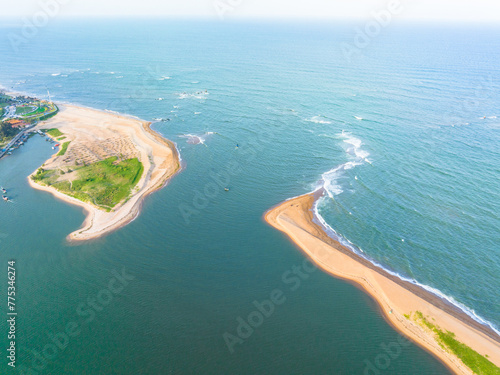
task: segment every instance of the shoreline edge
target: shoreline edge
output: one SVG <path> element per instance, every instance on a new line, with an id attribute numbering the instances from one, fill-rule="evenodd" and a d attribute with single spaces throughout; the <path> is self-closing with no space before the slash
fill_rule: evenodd
<path id="1" fill-rule="evenodd" d="M 394 276 L 357 254 L 329 236 L 317 221 L 313 209 L 317 200 L 322 195 L 322 191 L 318 191 L 289 199 L 273 207 L 264 214 L 264 219 L 269 225 L 282 232 L 310 258 L 312 262 L 326 273 L 355 285 L 375 300 L 385 319 L 392 327 L 435 356 L 455 374 L 474 374 L 458 357 L 440 346 L 431 333 L 415 322 L 404 316 L 419 311 L 431 318 L 435 324 L 456 334 L 456 338 L 482 355 L 488 354 L 488 360 L 500 367 L 500 337 L 492 330 L 476 321 L 447 301 L 416 285 Z"/>
<path id="2" fill-rule="evenodd" d="M 68 104 L 59 105 L 60 113 L 49 120 L 40 122 L 34 129 L 55 128 L 64 130 L 64 134 L 78 143 L 78 133 L 81 129 L 90 130 L 93 126 L 95 131 L 110 130 L 116 132 L 120 131 L 122 137 L 129 137 L 140 155 L 140 160 L 144 166 L 144 172 L 136 187 L 139 191 L 133 192 L 127 201 L 121 203 L 109 212 L 104 211 L 89 203 L 76 199 L 61 192 L 52 187 L 39 184 L 30 178 L 36 171 L 27 177 L 29 184 L 32 188 L 50 193 L 55 197 L 67 203 L 83 208 L 85 219 L 81 227 L 69 234 L 66 238 L 68 242 L 78 242 L 96 239 L 108 234 L 126 225 L 135 219 L 140 213 L 144 199 L 151 194 L 167 185 L 171 178 L 182 170 L 179 153 L 174 143 L 162 136 L 151 128 L 152 122 L 145 121 L 126 115 Z M 57 157 L 57 152 L 43 164 L 51 164 Z M 86 120 L 90 122 L 82 124 L 78 123 Z"/>

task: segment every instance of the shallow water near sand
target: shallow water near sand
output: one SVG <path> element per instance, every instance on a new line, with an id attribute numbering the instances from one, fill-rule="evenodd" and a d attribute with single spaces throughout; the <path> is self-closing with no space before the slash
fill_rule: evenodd
<path id="1" fill-rule="evenodd" d="M 133 223 L 97 241 L 69 246 L 65 235 L 78 228 L 84 219 L 82 211 L 27 186 L 26 177 L 53 153 L 48 143 L 37 135 L 14 154 L 0 161 L 0 184 L 7 188 L 14 202 L 2 205 L 1 260 L 16 259 L 18 276 L 18 361 L 31 367 L 33 350 L 40 351 L 70 322 L 77 322 L 82 331 L 39 372 L 49 374 L 170 374 L 177 373 L 362 374 L 373 364 L 383 374 L 446 374 L 446 368 L 426 352 L 412 344 L 384 363 L 385 346 L 397 342 L 398 334 L 384 321 L 373 301 L 357 288 L 316 270 L 295 290 L 281 279 L 287 271 L 302 264 L 304 257 L 284 236 L 263 223 L 262 214 L 273 205 L 323 185 L 328 193 L 317 208 L 327 223 L 357 250 L 394 272 L 432 288 L 462 304 L 473 315 L 499 328 L 500 207 L 499 108 L 498 30 L 453 27 L 393 26 L 350 61 L 342 53 L 340 42 L 352 43 L 355 25 L 222 23 L 151 21 L 103 21 L 53 22 L 18 52 L 13 51 L 6 36 L 19 28 L 0 28 L 0 47 L 6 52 L 0 74 L 2 86 L 44 97 L 48 88 L 54 100 L 125 113 L 156 122 L 152 127 L 178 144 L 185 169 L 162 190 L 147 198 L 140 216 Z M 252 302 L 268 299 L 273 289 L 280 289 L 287 299 L 230 353 L 222 334 L 236 334 L 239 317 L 247 318 L 256 308 Z M 96 296 L 123 267 L 134 278 L 89 322 L 76 309 Z"/>

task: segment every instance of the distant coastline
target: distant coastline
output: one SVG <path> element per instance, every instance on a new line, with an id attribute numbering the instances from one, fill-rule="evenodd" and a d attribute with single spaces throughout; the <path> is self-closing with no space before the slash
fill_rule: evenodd
<path id="1" fill-rule="evenodd" d="M 426 327 L 428 320 L 441 329 L 452 332 L 456 335 L 456 339 L 465 344 L 483 356 L 487 355 L 487 360 L 500 367 L 500 336 L 490 328 L 479 323 L 447 301 L 414 284 L 403 280 L 385 271 L 328 236 L 324 229 L 317 222 L 314 212 L 314 204 L 323 192 L 319 191 L 290 199 L 274 207 L 264 214 L 264 218 L 267 223 L 286 234 L 320 268 L 334 276 L 354 283 L 376 300 L 386 319 L 391 325 L 437 357 L 456 374 L 474 374 L 455 354 L 440 345 L 431 330 Z M 425 320 L 411 318 L 416 316 L 423 316 Z"/>
<path id="2" fill-rule="evenodd" d="M 174 144 L 150 129 L 151 123 L 123 115 L 67 104 L 63 105 L 59 104 L 60 111 L 58 115 L 37 125 L 36 129 L 57 129 L 64 134 L 64 141 L 69 144 L 68 155 L 57 153 L 44 163 L 44 168 L 55 169 L 61 169 L 68 166 L 73 152 L 79 162 L 78 157 L 101 160 L 113 155 L 127 153 L 138 159 L 142 164 L 144 169 L 139 180 L 128 198 L 113 208 L 107 211 L 95 205 L 67 195 L 53 187 L 40 184 L 33 180 L 36 170 L 28 178 L 29 184 L 36 189 L 48 192 L 60 199 L 83 208 L 86 214 L 86 218 L 81 228 L 67 236 L 67 240 L 72 241 L 81 241 L 95 239 L 111 232 L 127 224 L 136 218 L 139 213 L 143 201 L 146 196 L 163 187 L 174 175 L 180 171 L 180 157 Z"/>

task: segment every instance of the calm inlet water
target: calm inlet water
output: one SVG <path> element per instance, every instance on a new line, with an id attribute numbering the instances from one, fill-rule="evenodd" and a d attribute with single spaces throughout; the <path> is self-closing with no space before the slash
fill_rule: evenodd
<path id="1" fill-rule="evenodd" d="M 25 178 L 53 153 L 48 143 L 37 135 L 12 155 L 0 161 L 0 184 L 8 188 L 13 201 L 0 207 L 3 219 L 0 230 L 2 293 L 6 290 L 6 261 L 15 258 L 18 276 L 18 364 L 43 366 L 40 374 L 444 374 L 447 369 L 419 346 L 397 344 L 399 335 L 385 322 L 373 301 L 357 288 L 316 270 L 296 288 L 282 280 L 287 271 L 303 265 L 304 256 L 293 244 L 262 221 L 262 213 L 280 201 L 325 186 L 329 194 L 316 207 L 326 223 L 357 250 L 390 270 L 447 296 L 474 316 L 494 327 L 500 327 L 499 175 L 500 83 L 498 30 L 472 28 L 393 25 L 350 61 L 342 54 L 340 43 L 352 43 L 355 25 L 303 24 L 247 24 L 156 21 L 100 21 L 53 22 L 17 52 L 12 49 L 6 35 L 20 30 L 12 26 L 0 28 L 0 49 L 3 53 L 0 82 L 6 87 L 44 97 L 48 87 L 54 100 L 126 113 L 148 120 L 165 119 L 153 128 L 178 144 L 185 169 L 162 190 L 146 199 L 141 215 L 129 225 L 100 240 L 71 246 L 64 237 L 80 226 L 84 218 L 82 211 L 29 187 Z M 245 319 L 256 309 L 253 302 L 267 300 L 275 289 L 281 290 L 286 300 L 231 352 L 222 337 L 225 332 L 236 335 L 240 317 Z M 131 275 L 127 285 L 107 305 L 89 314 L 90 305 L 114 276 L 113 270 Z M 54 353 L 49 349 L 55 335 L 75 322 L 79 331 Z M 229 173 L 229 193 L 212 183 Z M 44 351 L 51 359 L 38 364 L 33 353 Z M 400 348 L 386 357 L 385 347 Z"/>

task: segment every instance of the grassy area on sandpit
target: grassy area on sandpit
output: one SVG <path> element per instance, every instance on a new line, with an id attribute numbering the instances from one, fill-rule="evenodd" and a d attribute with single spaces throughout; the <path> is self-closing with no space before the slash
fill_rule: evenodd
<path id="1" fill-rule="evenodd" d="M 85 202 L 89 202 L 100 208 L 108 211 L 129 197 L 133 189 L 140 179 L 144 170 L 142 163 L 136 158 L 120 161 L 115 156 L 89 165 L 80 166 L 76 166 L 72 169 L 64 171 L 60 169 L 56 169 L 46 170 L 40 167 L 32 177 L 33 180 L 42 184 L 53 187 L 65 194 Z M 61 178 L 65 173 L 75 173 L 77 178 L 67 179 Z"/>
<path id="2" fill-rule="evenodd" d="M 455 334 L 449 331 L 445 331 L 428 320 L 420 311 L 416 311 L 413 318 L 421 325 L 434 332 L 436 341 L 444 349 L 450 351 L 454 354 L 468 367 L 476 374 L 481 375 L 500 375 L 500 368 L 491 362 L 484 356 L 474 350 L 465 344 L 459 341 L 455 338 Z"/>
<path id="3" fill-rule="evenodd" d="M 65 154 L 70 143 L 70 141 L 66 142 L 64 142 L 61 146 L 61 148 L 57 155 L 57 156 L 61 156 Z"/>
<path id="4" fill-rule="evenodd" d="M 64 134 L 60 131 L 60 130 L 56 128 L 51 128 L 53 129 L 47 129 L 46 128 L 45 133 L 55 138 L 60 137 Z"/>

